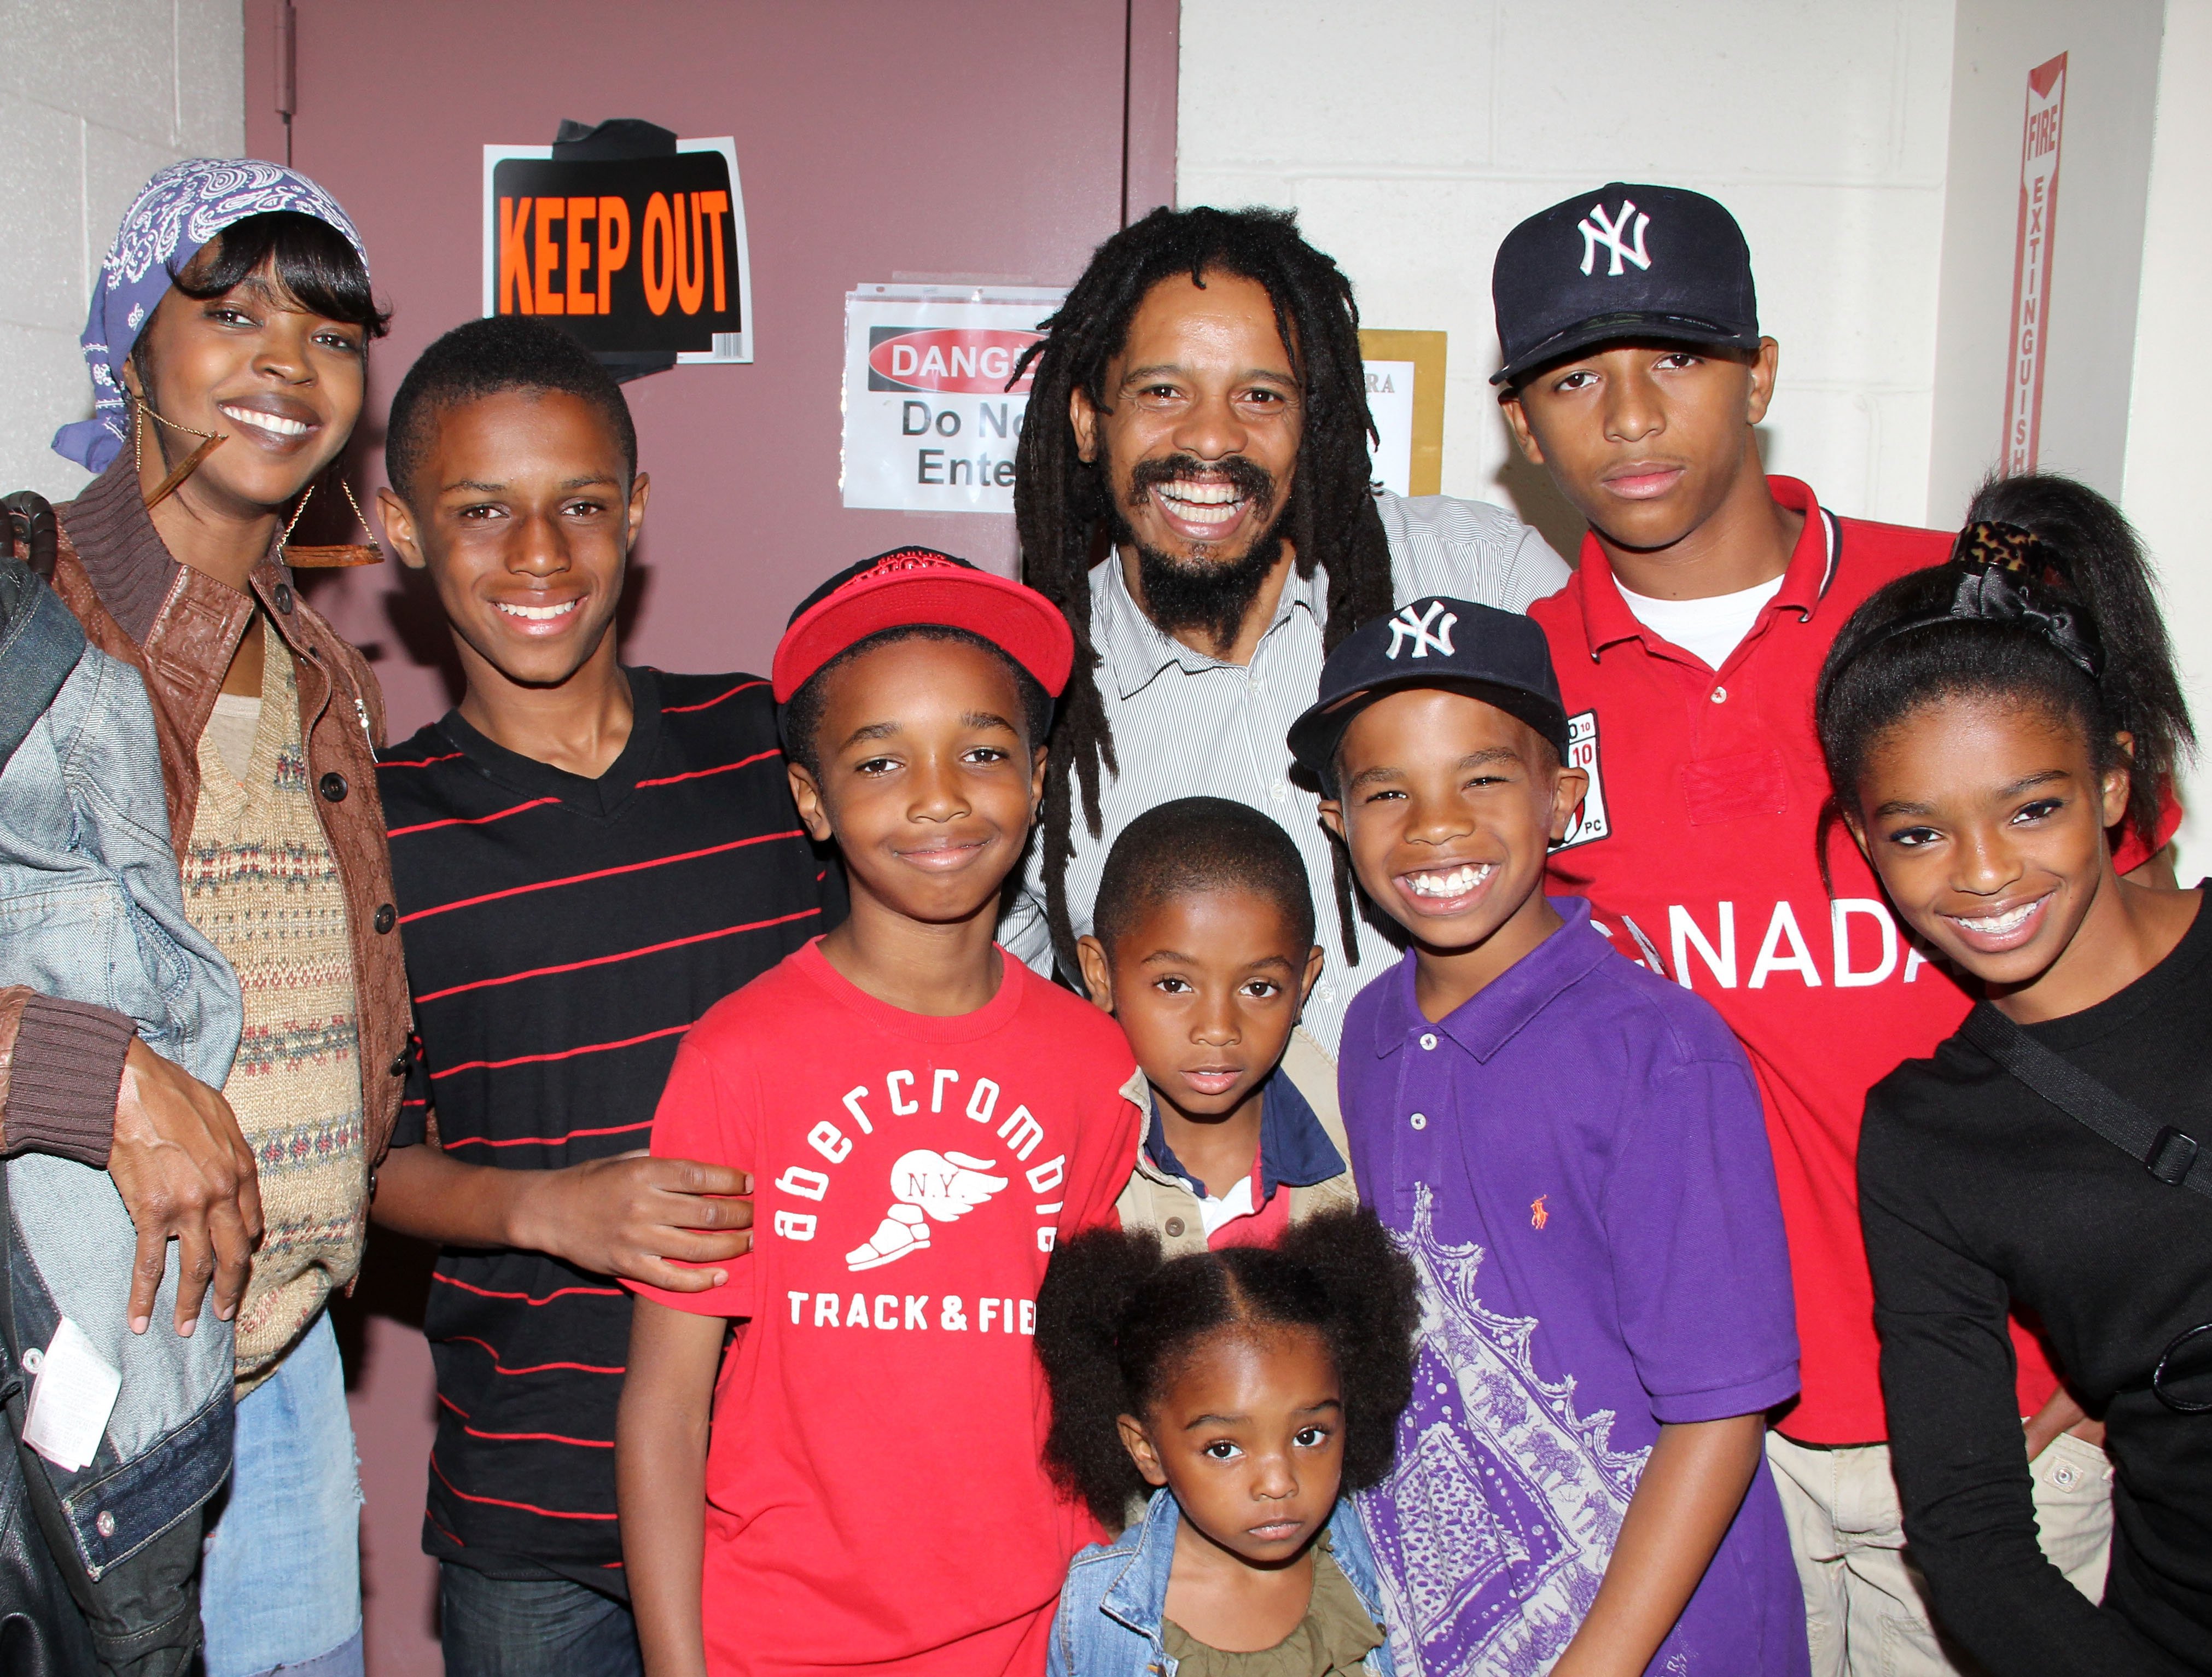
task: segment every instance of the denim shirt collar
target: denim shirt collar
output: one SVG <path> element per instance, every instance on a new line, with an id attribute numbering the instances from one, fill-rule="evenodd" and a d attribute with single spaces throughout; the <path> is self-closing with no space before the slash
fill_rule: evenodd
<path id="1" fill-rule="evenodd" d="M 1259 1152 L 1261 1187 L 1260 1204 L 1271 1200 L 1279 1184 L 1308 1188 L 1340 1176 L 1348 1168 L 1309 1103 L 1279 1064 L 1264 1084 Z M 1145 1148 L 1150 1162 L 1163 1172 L 1192 1184 L 1197 1180 L 1176 1158 L 1158 1121 L 1158 1102 L 1155 1094 L 1152 1122 L 1146 1127 Z"/>
<path id="2" fill-rule="evenodd" d="M 1127 1532 L 1115 1546 L 1118 1549 L 1127 1544 L 1129 1558 L 1101 1601 L 1101 1610 L 1132 1630 L 1156 1640 L 1164 1636 L 1164 1606 L 1179 1523 L 1179 1509 L 1172 1495 L 1163 1488 L 1153 1492 L 1141 1524 L 1134 1529 L 1134 1541 Z"/>

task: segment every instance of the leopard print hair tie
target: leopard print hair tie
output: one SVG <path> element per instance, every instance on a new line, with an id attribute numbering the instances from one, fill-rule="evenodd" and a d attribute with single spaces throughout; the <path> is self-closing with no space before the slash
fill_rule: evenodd
<path id="1" fill-rule="evenodd" d="M 2064 587 L 2064 579 L 2050 558 L 2045 544 L 2033 532 L 1999 520 L 1977 520 L 1960 531 L 1949 560 L 1955 565 L 1984 566 L 2001 569 L 2045 585 Z"/>

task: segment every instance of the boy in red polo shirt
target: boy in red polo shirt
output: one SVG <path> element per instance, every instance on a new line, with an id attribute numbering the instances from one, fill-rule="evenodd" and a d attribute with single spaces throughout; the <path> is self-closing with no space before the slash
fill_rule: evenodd
<path id="1" fill-rule="evenodd" d="M 1547 631 L 1570 717 L 1571 762 L 1590 775 L 1589 793 L 1550 860 L 1553 890 L 1587 897 L 1615 947 L 1712 1002 L 1743 1042 L 1761 1086 L 1790 1243 L 1802 1358 L 1802 1401 L 1781 1416 L 1768 1443 L 1805 1587 L 1814 1673 L 1950 1673 L 1908 1557 L 1888 1462 L 1869 1285 L 1856 1203 L 1856 1143 L 1867 1089 L 1905 1059 L 1929 1054 L 1968 1011 L 1968 996 L 1900 933 L 1869 868 L 1847 841 L 1822 846 L 1827 783 L 1811 726 L 1814 684 L 1831 640 L 1856 605 L 1894 576 L 1945 559 L 1949 535 L 1836 517 L 1801 482 L 1763 476 L 1753 436 L 1774 391 L 1778 345 L 1759 334 L 1747 247 L 1726 209 L 1692 191 L 1612 183 L 1524 221 L 1500 246 L 1493 289 L 1504 360 L 1500 400 L 1518 442 L 1589 520 L 1576 578 L 1528 613 Z M 2046 1552 L 2087 1594 L 2100 1595 L 2110 1529 L 2109 1481 L 2100 1450 L 2063 1430 L 2080 1419 L 2034 1340 L 2015 1323 L 2019 1396 Z M 2148 860 L 2130 840 L 2117 860 L 2124 871 Z"/>
<path id="2" fill-rule="evenodd" d="M 1135 1064 L 1114 1023 L 994 945 L 1000 887 L 1018 862 L 1043 791 L 1046 729 L 1075 653 L 1066 622 L 1042 594 L 927 550 L 907 550 L 852 568 L 803 604 L 776 651 L 772 671 L 793 797 L 811 835 L 838 845 L 849 878 L 850 917 L 705 1013 L 681 1044 L 653 1122 L 653 1152 L 748 1171 L 758 1209 L 754 1245 L 708 1291 L 675 1293 L 639 1283 L 617 1427 L 617 1469 L 624 1557 L 647 1676 L 1039 1677 L 1067 1561 L 1098 1533 L 1089 1515 L 1055 1491 L 1042 1462 L 1048 1397 L 1032 1347 L 1036 1293 L 1057 1237 L 1109 1222 L 1136 1154 Z"/>

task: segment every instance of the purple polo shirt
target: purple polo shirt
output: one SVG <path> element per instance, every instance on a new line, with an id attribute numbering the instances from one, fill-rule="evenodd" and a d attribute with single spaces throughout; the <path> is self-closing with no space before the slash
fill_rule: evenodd
<path id="1" fill-rule="evenodd" d="M 1424 1315 L 1413 1398 L 1401 1421 L 1392 1475 L 1358 1500 L 1382 1577 L 1397 1668 L 1426 1677 L 1535 1672 L 1562 1652 L 1589 1608 L 1658 1427 L 1762 1412 L 1799 1389 L 1789 1263 L 1761 1102 L 1743 1053 L 1711 1006 L 1613 951 L 1581 898 L 1560 897 L 1565 926 L 1446 1020 L 1431 1024 L 1415 1005 L 1413 955 L 1359 993 L 1348 1011 L 1339 1073 L 1358 1186 L 1419 1269 Z M 1775 1489 L 1762 1460 L 1747 1497 L 1698 1589 L 1648 1669 L 1688 1677 L 1804 1677 L 1809 1669 L 1802 1599 Z"/>

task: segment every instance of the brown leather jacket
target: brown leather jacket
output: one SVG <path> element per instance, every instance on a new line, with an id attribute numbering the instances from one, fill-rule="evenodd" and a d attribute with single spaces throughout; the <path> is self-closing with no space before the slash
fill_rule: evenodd
<path id="1" fill-rule="evenodd" d="M 126 453 L 74 501 L 58 508 L 63 532 L 52 586 L 81 622 L 90 644 L 139 670 L 155 711 L 172 840 L 181 857 L 191 830 L 200 788 L 197 746 L 256 600 L 295 660 L 309 776 L 321 795 L 317 806 L 345 894 L 357 996 L 366 1152 L 372 1171 L 381 1161 L 398 1110 L 408 1067 L 410 1011 L 374 752 L 385 741 L 381 690 L 365 661 L 295 591 L 289 571 L 271 552 L 249 578 L 253 599 L 173 560 L 153 526 Z M 21 1030 L 27 994 L 0 991 L 0 1077 L 27 1079 L 33 1054 L 48 1052 L 48 1035 Z M 113 1075 L 105 1079 L 105 1111 L 71 1115 L 83 1124 L 111 1128 L 120 1050 Z"/>

